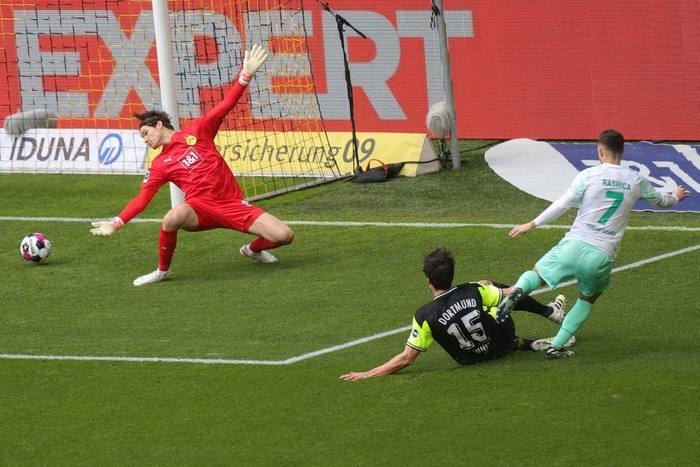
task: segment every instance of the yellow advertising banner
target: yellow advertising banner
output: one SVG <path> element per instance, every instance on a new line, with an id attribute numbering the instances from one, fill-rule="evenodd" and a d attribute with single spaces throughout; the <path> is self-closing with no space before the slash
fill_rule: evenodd
<path id="1" fill-rule="evenodd" d="M 310 175 L 331 177 L 354 174 L 354 149 L 351 132 L 330 132 L 326 133 L 296 132 L 275 133 L 222 131 L 217 134 L 215 142 L 221 154 L 236 175 L 255 175 L 306 176 Z M 426 134 L 412 133 L 362 133 L 356 133 L 357 141 L 357 153 L 360 166 L 363 170 L 383 164 L 406 162 L 400 174 L 404 176 L 414 176 L 439 171 L 440 165 L 431 142 Z M 149 151 L 149 162 L 158 154 L 153 151 Z"/>

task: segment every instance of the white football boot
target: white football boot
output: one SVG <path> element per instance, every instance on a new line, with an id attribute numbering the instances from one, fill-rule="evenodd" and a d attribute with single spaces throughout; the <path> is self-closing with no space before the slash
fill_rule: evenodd
<path id="1" fill-rule="evenodd" d="M 534 341 L 531 345 L 532 350 L 537 351 L 542 351 L 546 350 L 551 345 L 551 341 L 555 338 L 550 336 L 550 338 L 540 339 Z M 573 334 L 567 341 L 564 346 L 565 350 L 571 347 L 576 343 L 576 339 Z"/>
<path id="2" fill-rule="evenodd" d="M 134 280 L 133 285 L 138 286 L 163 281 L 169 278 L 170 274 L 170 270 L 165 271 L 161 271 L 157 269 L 154 272 L 141 276 Z"/>
<path id="3" fill-rule="evenodd" d="M 554 302 L 547 304 L 555 311 L 547 318 L 557 324 L 561 324 L 566 316 L 566 312 L 567 301 L 564 295 L 558 295 Z"/>
<path id="4" fill-rule="evenodd" d="M 258 253 L 253 252 L 250 248 L 248 243 L 239 249 L 240 254 L 246 257 L 253 259 L 262 263 L 272 263 L 277 262 L 277 258 L 268 252 L 264 250 Z"/>

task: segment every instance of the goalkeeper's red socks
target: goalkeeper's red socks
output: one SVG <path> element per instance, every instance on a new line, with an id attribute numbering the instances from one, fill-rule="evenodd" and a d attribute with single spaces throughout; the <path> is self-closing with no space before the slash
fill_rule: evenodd
<path id="1" fill-rule="evenodd" d="M 262 237 L 259 237 L 249 244 L 250 250 L 254 253 L 258 253 L 264 250 L 274 249 L 282 246 L 282 244 L 273 242 L 266 239 Z"/>
<path id="2" fill-rule="evenodd" d="M 158 269 L 161 271 L 169 271 L 172 259 L 177 243 L 177 231 L 168 232 L 162 229 L 162 226 L 159 233 L 159 262 Z"/>

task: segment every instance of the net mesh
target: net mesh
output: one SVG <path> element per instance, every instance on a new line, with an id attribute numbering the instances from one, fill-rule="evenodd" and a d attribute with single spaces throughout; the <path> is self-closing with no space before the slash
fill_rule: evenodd
<path id="1" fill-rule="evenodd" d="M 0 117 L 6 121 L 1 141 L 1 172 L 136 173 L 145 171 L 154 154 L 148 153 L 138 134 L 133 113 L 163 108 L 155 39 L 156 35 L 151 1 L 75 0 L 22 0 L 0 4 L 0 36 L 5 47 L 0 53 Z M 340 177 L 329 144 L 316 93 L 307 41 L 307 23 L 311 22 L 301 0 L 255 1 L 229 0 L 219 1 L 176 0 L 168 3 L 177 110 L 181 127 L 216 106 L 236 81 L 245 50 L 259 43 L 269 51 L 271 56 L 255 76 L 248 89 L 221 128 L 216 142 L 248 197 L 259 197 Z"/>

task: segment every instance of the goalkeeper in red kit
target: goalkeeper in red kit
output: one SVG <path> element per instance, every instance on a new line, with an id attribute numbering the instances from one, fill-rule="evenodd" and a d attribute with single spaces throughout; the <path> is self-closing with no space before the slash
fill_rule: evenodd
<path id="1" fill-rule="evenodd" d="M 202 231 L 218 228 L 226 228 L 255 235 L 257 239 L 239 249 L 242 255 L 264 263 L 271 263 L 278 260 L 267 251 L 291 243 L 295 233 L 283 222 L 261 209 L 247 202 L 232 172 L 215 145 L 214 139 L 225 117 L 233 108 L 247 87 L 252 77 L 268 58 L 267 52 L 258 44 L 245 53 L 242 72 L 234 86 L 214 109 L 193 121 L 181 131 L 175 131 L 167 113 L 162 111 L 150 111 L 133 115 L 140 121 L 139 130 L 144 142 L 153 149 L 162 148 L 161 152 L 153 161 L 143 180 L 139 194 L 129 203 L 118 216 L 108 222 L 92 222 L 91 234 L 109 237 L 144 210 L 159 189 L 168 182 L 172 182 L 185 193 L 185 201 L 169 210 L 163 219 L 159 235 L 159 261 L 157 270 L 133 280 L 136 286 L 162 281 L 171 276 L 170 266 L 177 243 L 177 230 Z"/>

